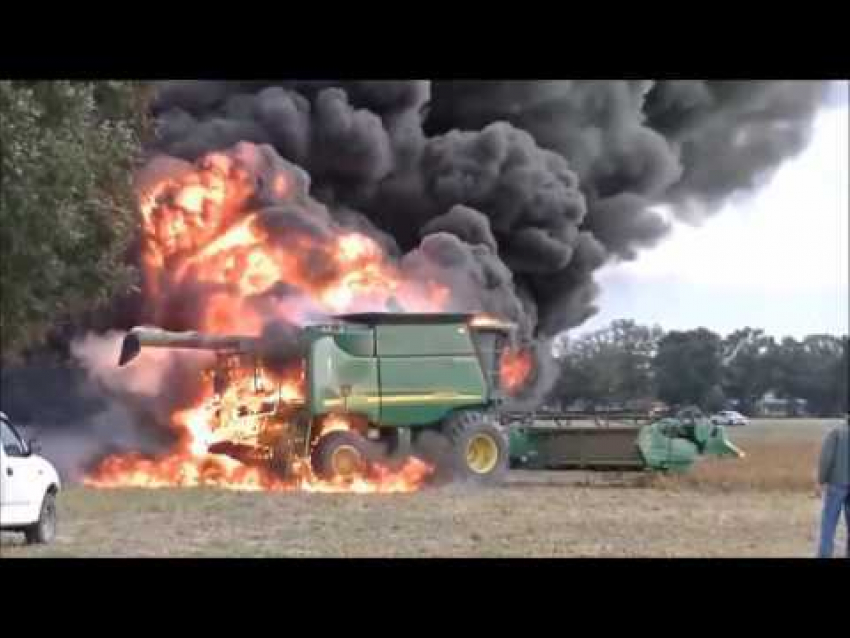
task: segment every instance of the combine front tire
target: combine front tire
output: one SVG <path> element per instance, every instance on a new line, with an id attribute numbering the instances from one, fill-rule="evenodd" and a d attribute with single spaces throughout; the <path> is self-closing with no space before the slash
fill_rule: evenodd
<path id="1" fill-rule="evenodd" d="M 368 441 L 358 433 L 350 431 L 332 431 L 319 439 L 311 455 L 311 462 L 314 473 L 323 480 L 331 480 L 335 478 L 349 479 L 358 476 L 365 475 L 374 459 L 374 454 Z"/>
<path id="2" fill-rule="evenodd" d="M 497 484 L 503 481 L 508 470 L 509 458 L 509 441 L 501 426 L 480 412 L 468 412 L 456 413 L 445 422 L 443 429 L 450 443 L 450 467 L 455 478 L 481 484 Z"/>

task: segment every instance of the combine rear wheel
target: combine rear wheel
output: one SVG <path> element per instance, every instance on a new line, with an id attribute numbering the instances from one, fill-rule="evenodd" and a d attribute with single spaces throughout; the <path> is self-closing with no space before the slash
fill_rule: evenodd
<path id="1" fill-rule="evenodd" d="M 509 441 L 501 426 L 481 412 L 466 411 L 455 414 L 448 418 L 443 425 L 443 430 L 450 443 L 449 458 L 449 467 L 455 478 L 482 484 L 497 484 L 503 481 L 507 473 L 509 460 Z"/>
<path id="2" fill-rule="evenodd" d="M 319 439 L 311 455 L 311 462 L 314 473 L 321 479 L 330 480 L 335 478 L 350 479 L 356 476 L 361 476 L 365 475 L 374 459 L 374 454 L 368 441 L 358 433 L 350 431 L 332 431 Z"/>

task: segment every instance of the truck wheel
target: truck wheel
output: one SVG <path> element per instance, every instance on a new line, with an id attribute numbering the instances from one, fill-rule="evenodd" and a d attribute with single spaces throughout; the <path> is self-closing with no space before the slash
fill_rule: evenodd
<path id="1" fill-rule="evenodd" d="M 501 427 L 483 413 L 468 411 L 450 416 L 444 424 L 443 429 L 451 444 L 450 455 L 452 472 L 456 478 L 482 484 L 498 484 L 504 479 L 508 469 L 509 455 L 509 444 L 508 439 Z"/>
<path id="2" fill-rule="evenodd" d="M 357 433 L 350 431 L 332 431 L 319 439 L 314 448 L 311 455 L 311 462 L 314 473 L 320 478 L 326 480 L 337 478 L 348 479 L 358 475 L 363 476 L 368 470 L 370 465 L 374 460 L 374 455 L 367 440 Z"/>
<path id="3" fill-rule="evenodd" d="M 43 500 L 39 518 L 37 522 L 25 529 L 26 540 L 28 544 L 42 544 L 51 542 L 54 539 L 56 531 L 56 516 L 55 495 L 53 491 L 48 491 Z"/>

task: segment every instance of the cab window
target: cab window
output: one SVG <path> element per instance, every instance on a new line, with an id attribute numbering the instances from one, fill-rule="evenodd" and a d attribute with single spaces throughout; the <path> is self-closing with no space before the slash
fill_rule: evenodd
<path id="1" fill-rule="evenodd" d="M 23 457 L 25 449 L 23 443 L 17 434 L 5 420 L 0 420 L 0 441 L 6 454 L 11 457 Z"/>

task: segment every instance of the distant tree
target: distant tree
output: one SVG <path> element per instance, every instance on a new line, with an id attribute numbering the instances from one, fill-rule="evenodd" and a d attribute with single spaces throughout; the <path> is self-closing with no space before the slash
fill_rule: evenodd
<path id="1" fill-rule="evenodd" d="M 782 399 L 806 399 L 808 411 L 814 414 L 826 415 L 840 413 L 847 408 L 847 337 L 838 337 L 830 335 L 809 335 L 800 340 L 787 336 L 777 343 L 770 337 L 766 337 L 759 331 L 749 331 L 755 336 L 724 369 L 724 386 L 728 395 L 738 397 L 749 407 L 757 396 L 769 390 Z M 727 342 L 739 338 L 744 331 L 738 331 L 727 338 Z"/>
<path id="2" fill-rule="evenodd" d="M 709 412 L 722 409 L 736 398 L 742 411 L 752 413 L 758 400 L 769 390 L 781 398 L 806 399 L 810 413 L 823 415 L 846 414 L 848 407 L 848 336 L 810 335 L 801 340 L 787 337 L 778 342 L 762 330 L 749 327 L 734 331 L 724 339 L 706 329 L 665 333 L 658 327 L 646 327 L 627 320 L 619 320 L 606 327 L 574 339 L 564 335 L 558 338 L 556 353 L 561 367 L 560 376 L 549 400 L 566 405 L 580 399 L 596 404 L 622 403 L 633 399 L 657 396 L 670 403 L 680 405 L 698 405 Z"/>
<path id="3" fill-rule="evenodd" d="M 690 331 L 675 331 L 668 333 L 660 340 L 654 364 L 659 397 L 670 404 L 677 405 L 694 404 L 706 409 L 710 391 L 721 383 L 721 365 L 722 343 L 718 335 L 704 328 Z"/>
<path id="4" fill-rule="evenodd" d="M 722 384 L 725 396 L 739 400 L 739 409 L 746 413 L 751 413 L 755 408 L 756 401 L 772 386 L 770 355 L 775 346 L 773 338 L 764 334 L 763 330 L 748 327 L 733 332 L 724 339 L 723 370 Z"/>
<path id="5" fill-rule="evenodd" d="M 651 364 L 662 332 L 660 328 L 639 325 L 630 320 L 618 320 L 606 327 L 572 340 L 562 340 L 560 350 L 561 374 L 552 397 L 563 404 L 580 399 L 603 404 L 624 402 L 653 395 L 654 383 Z"/>
<path id="6" fill-rule="evenodd" d="M 58 323 L 102 306 L 112 295 L 128 289 L 135 274 L 124 258 L 136 222 L 135 201 L 131 186 L 132 172 L 140 151 L 140 134 L 145 128 L 145 94 L 143 86 L 134 82 L 0 81 L 0 138 L 2 142 L 2 188 L 0 192 L 0 283 L 2 294 L 0 309 L 0 330 L 2 334 L 1 358 L 7 358 L 40 341 Z"/>
<path id="7" fill-rule="evenodd" d="M 727 404 L 727 399 L 720 385 L 713 385 L 708 391 L 702 399 L 700 403 L 704 409 L 710 412 L 716 412 L 724 409 Z"/>
<path id="8" fill-rule="evenodd" d="M 804 354 L 802 343 L 791 337 L 785 337 L 779 342 L 773 343 L 768 351 L 765 362 L 769 386 L 780 398 L 791 398 L 801 396 L 802 388 L 804 383 L 805 365 Z"/>
<path id="9" fill-rule="evenodd" d="M 622 320 L 610 324 L 614 342 L 619 350 L 618 363 L 619 378 L 618 383 L 620 395 L 624 401 L 631 399 L 642 398 L 649 396 L 654 392 L 654 381 L 652 363 L 658 348 L 658 343 L 663 334 L 658 326 L 651 327 L 638 325 L 634 321 Z"/>
<path id="10" fill-rule="evenodd" d="M 798 381 L 799 396 L 807 400 L 810 413 L 826 416 L 840 411 L 841 395 L 836 393 L 836 375 L 840 375 L 840 363 L 846 356 L 846 347 L 840 338 L 830 335 L 809 335 L 802 340 L 802 373 Z"/>
<path id="11" fill-rule="evenodd" d="M 850 349 L 850 339 L 845 335 L 841 340 L 841 354 L 833 361 L 832 369 L 829 376 L 832 378 L 830 397 L 830 403 L 832 407 L 832 412 L 836 414 L 848 414 L 848 394 L 850 394 L 850 378 L 850 360 L 848 356 Z"/>

